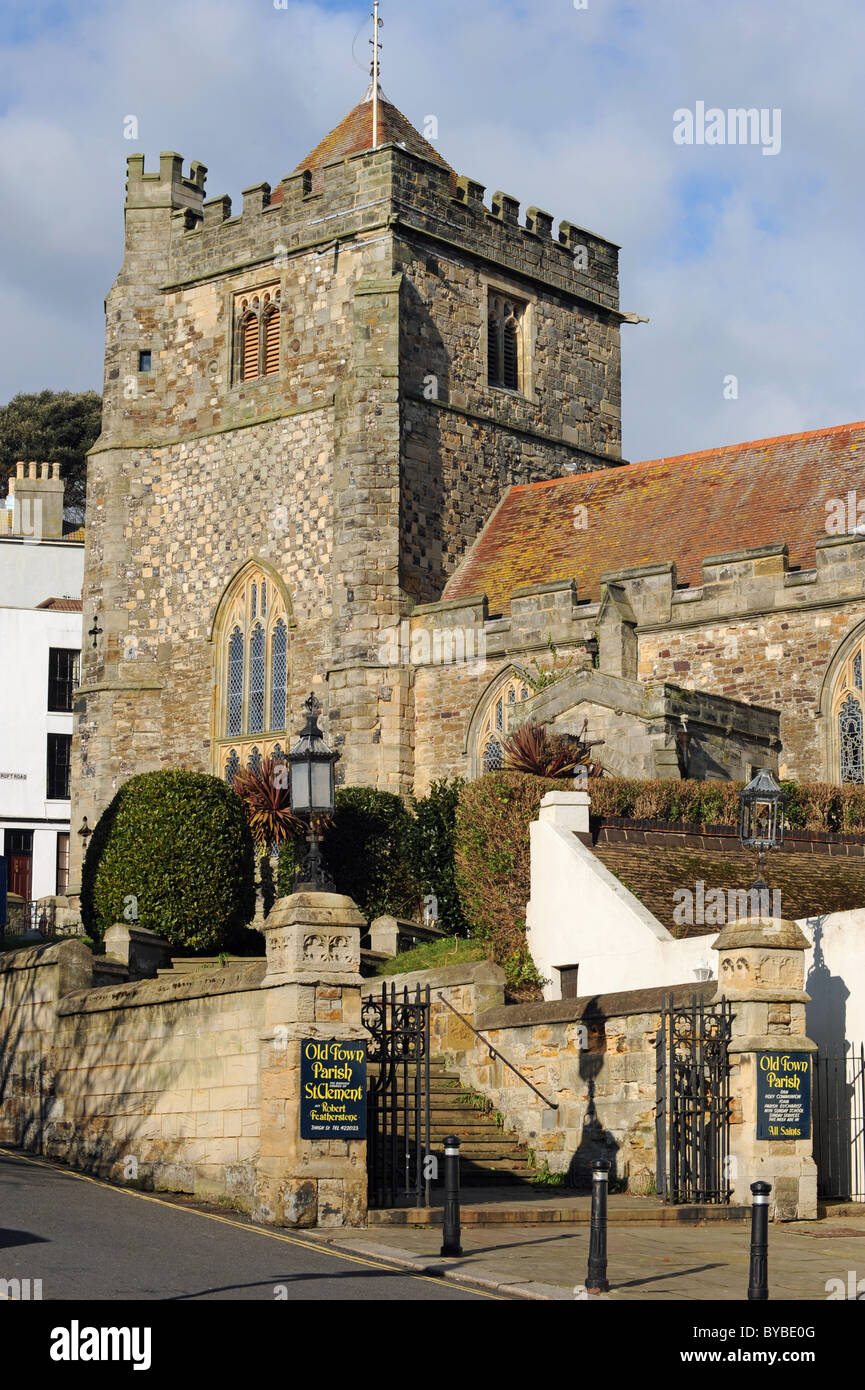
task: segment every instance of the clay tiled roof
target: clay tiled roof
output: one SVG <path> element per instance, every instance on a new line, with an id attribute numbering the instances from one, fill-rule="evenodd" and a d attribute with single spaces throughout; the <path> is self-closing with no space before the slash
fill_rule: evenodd
<path id="1" fill-rule="evenodd" d="M 827 500 L 865 489 L 865 421 L 852 424 L 718 448 L 511 488 L 443 592 L 447 599 L 487 593 L 491 613 L 504 612 L 515 587 L 574 577 L 581 598 L 599 599 L 602 573 L 651 563 L 675 562 L 679 584 L 697 586 L 702 582 L 701 561 L 710 555 L 780 543 L 788 544 L 790 565 L 806 569 L 815 566 L 815 540 L 826 534 Z"/>
<path id="2" fill-rule="evenodd" d="M 713 851 L 706 848 L 686 848 L 660 843 L 664 837 L 658 834 L 651 844 L 620 844 L 597 842 L 593 851 L 606 866 L 676 938 L 697 935 L 721 929 L 710 924 L 684 924 L 673 921 L 674 908 L 683 900 L 675 896 L 676 890 L 687 889 L 696 896 L 698 882 L 704 884 L 704 902 L 711 889 L 749 889 L 755 878 L 755 857 L 738 846 Z M 782 917 L 794 920 L 865 907 L 865 857 L 844 857 L 797 851 L 772 854 L 765 873 L 771 889 L 780 891 Z"/>
<path id="3" fill-rule="evenodd" d="M 335 128 L 296 166 L 295 174 L 307 169 L 314 174 L 327 164 L 372 149 L 373 141 L 373 122 L 371 95 L 353 108 Z M 436 163 L 450 172 L 454 172 L 433 146 L 420 134 L 397 108 L 381 96 L 379 102 L 379 116 L 378 139 L 380 145 L 392 143 L 403 145 L 410 151 Z M 274 205 L 282 200 L 281 185 L 273 191 L 270 201 Z"/>
<path id="4" fill-rule="evenodd" d="M 81 612 L 83 607 L 82 600 L 73 598 L 59 598 L 53 597 L 43 601 L 35 606 L 39 609 L 68 612 Z"/>

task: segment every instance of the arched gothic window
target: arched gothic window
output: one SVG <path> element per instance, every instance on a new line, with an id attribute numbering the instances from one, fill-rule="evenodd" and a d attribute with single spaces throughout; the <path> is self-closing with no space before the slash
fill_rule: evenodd
<path id="1" fill-rule="evenodd" d="M 237 379 L 243 382 L 255 380 L 265 376 L 278 374 L 280 365 L 280 290 L 273 286 L 254 293 L 238 297 L 235 303 Z"/>
<path id="2" fill-rule="evenodd" d="M 285 747 L 289 667 L 288 631 L 292 618 L 280 585 L 255 562 L 248 562 L 230 585 L 220 605 L 213 631 L 216 666 L 213 745 L 216 772 L 230 782 L 241 767 L 248 766 Z"/>
<path id="3" fill-rule="evenodd" d="M 836 678 L 832 709 L 832 715 L 836 745 L 838 750 L 837 769 L 841 783 L 862 784 L 865 780 L 865 744 L 863 740 L 863 713 L 865 706 L 863 691 L 863 659 L 865 655 L 865 635 L 848 654 Z"/>
<path id="4" fill-rule="evenodd" d="M 490 294 L 488 305 L 487 342 L 487 376 L 489 385 L 517 392 L 524 391 L 523 359 L 525 348 L 523 338 L 526 304 L 503 296 Z"/>
<path id="5" fill-rule="evenodd" d="M 527 681 L 516 672 L 512 670 L 492 693 L 478 727 L 475 744 L 476 764 L 481 772 L 500 770 L 503 764 L 503 741 L 508 737 L 517 707 L 530 697 L 533 692 Z"/>

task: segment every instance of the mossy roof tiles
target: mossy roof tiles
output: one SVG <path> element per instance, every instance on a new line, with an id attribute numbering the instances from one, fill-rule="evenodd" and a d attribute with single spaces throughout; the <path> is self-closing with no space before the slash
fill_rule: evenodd
<path id="1" fill-rule="evenodd" d="M 373 146 L 373 111 L 371 99 L 365 99 L 351 110 L 338 125 L 325 136 L 306 158 L 300 161 L 294 172 L 308 170 L 315 175 L 327 164 L 371 150 Z M 421 156 L 437 164 L 453 175 L 452 168 L 401 112 L 383 96 L 379 98 L 378 144 L 383 145 L 392 143 L 405 146 L 410 152 Z M 282 190 L 279 185 L 270 198 L 271 204 L 281 202 Z"/>
<path id="2" fill-rule="evenodd" d="M 856 491 L 865 498 L 865 422 L 716 448 L 672 458 L 662 458 L 511 488 L 443 592 L 447 600 L 486 592 L 492 614 L 506 611 L 515 587 L 575 578 L 580 598 L 599 599 L 602 573 L 644 565 L 674 561 L 678 583 L 697 587 L 702 581 L 701 560 L 714 554 L 786 542 L 791 566 L 809 568 L 815 565 L 815 541 L 826 534 L 827 502 Z"/>

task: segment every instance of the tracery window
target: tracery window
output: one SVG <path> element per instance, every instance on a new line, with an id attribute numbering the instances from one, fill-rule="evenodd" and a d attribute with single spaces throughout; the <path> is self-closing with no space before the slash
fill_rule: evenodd
<path id="1" fill-rule="evenodd" d="M 235 379 L 244 382 L 279 373 L 280 361 L 280 290 L 272 286 L 235 298 L 236 366 Z"/>
<path id="2" fill-rule="evenodd" d="M 865 699 L 863 695 L 863 655 L 865 651 L 865 637 L 863 637 L 847 656 L 837 678 L 832 709 L 832 716 L 838 753 L 837 768 L 841 783 L 862 784 L 865 780 L 865 741 L 863 737 L 863 725 L 865 721 Z"/>
<path id="3" fill-rule="evenodd" d="M 476 742 L 476 763 L 482 772 L 500 770 L 503 765 L 503 742 L 508 736 L 514 722 L 518 706 L 533 693 L 527 681 L 516 672 L 511 672 L 492 694 L 479 726 Z"/>
<path id="4" fill-rule="evenodd" d="M 518 392 L 522 391 L 525 374 L 523 364 L 525 346 L 523 340 L 526 305 L 517 300 L 496 294 L 490 294 L 488 302 L 487 347 L 487 377 L 489 385 Z"/>
<path id="5" fill-rule="evenodd" d="M 221 602 L 213 633 L 216 662 L 215 722 L 213 748 L 217 772 L 230 783 L 241 767 L 254 765 L 285 746 L 288 685 L 288 629 L 292 619 L 279 585 L 254 562 L 249 562 L 238 574 Z"/>

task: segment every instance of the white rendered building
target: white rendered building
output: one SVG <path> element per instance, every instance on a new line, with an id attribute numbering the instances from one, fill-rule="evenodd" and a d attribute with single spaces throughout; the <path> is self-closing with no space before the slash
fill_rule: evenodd
<path id="1" fill-rule="evenodd" d="M 65 892 L 68 875 L 70 824 L 69 773 L 73 717 L 72 692 L 77 684 L 82 635 L 81 593 L 84 561 L 84 529 L 63 533 L 63 485 L 56 465 L 17 464 L 17 477 L 10 480 L 6 510 L 0 510 L 0 853 L 5 857 L 8 892 L 29 900 Z"/>

